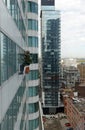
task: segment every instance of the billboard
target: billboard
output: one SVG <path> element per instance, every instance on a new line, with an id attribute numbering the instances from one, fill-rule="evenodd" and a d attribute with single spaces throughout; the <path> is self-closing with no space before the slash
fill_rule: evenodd
<path id="1" fill-rule="evenodd" d="M 41 0 L 41 5 L 44 6 L 49 6 L 47 5 L 52 6 L 54 5 L 54 0 Z"/>

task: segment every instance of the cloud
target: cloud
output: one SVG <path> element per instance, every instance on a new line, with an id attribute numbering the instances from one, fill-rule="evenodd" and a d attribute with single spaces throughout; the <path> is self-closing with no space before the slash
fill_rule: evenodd
<path id="1" fill-rule="evenodd" d="M 68 57 L 66 56 L 73 57 L 85 57 L 85 0 L 56 0 L 56 9 L 62 10 L 61 11 L 61 43 L 62 41 L 61 47 L 62 47 L 61 49 L 62 57 Z"/>

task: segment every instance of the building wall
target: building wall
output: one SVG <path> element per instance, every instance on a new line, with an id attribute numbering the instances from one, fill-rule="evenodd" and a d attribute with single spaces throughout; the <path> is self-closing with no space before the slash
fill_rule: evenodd
<path id="1" fill-rule="evenodd" d="M 18 58 L 19 53 L 23 53 L 24 49 L 26 46 L 25 35 L 26 37 L 25 31 L 26 33 L 26 25 L 24 20 L 25 16 L 23 11 L 22 8 L 22 1 L 18 1 L 16 0 L 16 2 L 13 0 L 12 1 L 6 0 L 1 0 L 0 3 L 0 130 L 14 130 L 18 129 L 22 130 L 23 127 L 25 127 L 25 122 L 24 118 L 26 105 L 25 101 L 26 99 L 26 87 L 25 83 L 26 83 L 24 75 L 20 75 L 18 74 L 19 68 L 19 62 Z M 23 116 L 23 121 L 22 119 Z"/>
<path id="2" fill-rule="evenodd" d="M 28 130 L 41 130 L 39 125 L 40 121 L 39 99 L 39 82 L 38 61 L 38 0 L 1 0 L 0 3 L 0 86 L 0 130 L 23 130 L 21 129 Z M 19 64 L 20 66 L 19 58 L 19 54 L 25 53 L 23 52 L 26 51 L 26 50 L 30 52 L 30 55 L 32 59 L 32 63 L 30 65 L 30 70 L 29 74 L 25 75 L 26 74 L 19 75 Z"/>
<path id="3" fill-rule="evenodd" d="M 26 82 L 27 91 L 26 95 L 27 99 L 26 101 L 27 107 L 26 106 L 27 110 L 27 129 L 32 130 L 39 130 L 39 116 L 40 118 L 39 113 L 40 115 L 39 110 L 39 74 L 38 67 L 39 69 L 38 64 L 38 45 L 39 47 L 38 42 L 38 0 L 28 0 L 27 3 L 27 15 L 26 13 L 27 19 L 27 42 L 28 40 L 27 45 L 28 45 L 27 50 L 29 50 L 30 53 L 32 58 L 32 63 L 30 65 L 30 71 L 28 75 L 26 75 L 27 84 Z"/>
<path id="4" fill-rule="evenodd" d="M 76 68 L 78 68 L 80 73 L 80 77 L 81 81 L 85 81 L 85 64 L 80 64 L 76 66 L 78 67 Z"/>
<path id="5" fill-rule="evenodd" d="M 65 87 L 69 88 L 74 87 L 76 82 L 80 79 L 80 74 L 77 68 L 73 66 L 65 67 L 67 66 L 62 66 L 62 81 L 65 85 Z"/>
<path id="6" fill-rule="evenodd" d="M 60 65 L 60 34 L 59 36 L 60 29 L 59 31 L 60 27 L 60 17 L 59 12 L 52 8 L 52 10 L 48 8 L 50 7 L 48 6 L 47 5 L 44 9 L 44 6 L 42 6 L 41 21 L 41 44 L 42 66 L 42 73 L 41 77 L 42 77 L 41 79 L 43 91 L 44 98 L 43 100 L 43 104 L 44 108 L 45 106 L 47 107 L 58 106 L 59 104 L 58 105 L 59 99 L 59 94 L 58 92 L 60 83 L 59 85 L 59 81 Z"/>
<path id="7" fill-rule="evenodd" d="M 75 89 L 78 93 L 79 96 L 81 97 L 85 97 L 85 83 L 79 83 L 77 84 L 76 82 Z"/>
<path id="8" fill-rule="evenodd" d="M 84 126 L 85 121 L 84 118 L 84 114 L 83 116 L 81 112 L 78 112 L 80 111 L 76 108 L 78 107 L 75 107 L 75 106 L 70 98 L 65 98 L 65 111 L 69 120 L 71 124 L 74 129 L 75 130 L 79 130 L 77 129 L 82 130 L 84 130 L 85 129 Z"/>

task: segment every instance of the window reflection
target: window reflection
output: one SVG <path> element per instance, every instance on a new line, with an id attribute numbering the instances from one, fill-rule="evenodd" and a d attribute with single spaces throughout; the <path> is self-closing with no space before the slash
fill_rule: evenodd
<path id="1" fill-rule="evenodd" d="M 0 62 L 1 62 L 0 71 L 0 84 L 1 84 L 5 81 L 15 73 L 16 73 L 17 69 L 18 70 L 19 63 L 18 59 L 19 61 L 18 56 L 18 54 L 22 52 L 23 50 L 19 47 L 10 39 L 5 35 L 2 33 L 0 33 L 0 39 L 1 47 L 0 45 L 1 49 L 0 48 L 1 52 L 1 56 L 0 54 L 1 61 Z"/>
<path id="2" fill-rule="evenodd" d="M 37 103 L 32 103 L 28 105 L 28 106 L 29 111 L 28 109 L 29 113 L 34 113 L 38 111 L 39 107 L 38 101 Z"/>
<path id="3" fill-rule="evenodd" d="M 29 96 L 30 97 L 37 96 L 39 91 L 38 89 L 39 87 L 38 86 L 32 87 L 34 86 L 30 86 L 28 89 L 27 94 L 27 98 Z"/>
<path id="4" fill-rule="evenodd" d="M 38 37 L 29 36 L 28 39 L 28 46 L 31 47 L 38 47 Z"/>
<path id="5" fill-rule="evenodd" d="M 13 100 L 12 101 L 12 102 L 9 107 L 3 120 L 0 125 L 1 125 L 1 129 L 0 130 L 13 130 L 15 122 L 17 121 L 17 118 L 20 106 L 21 106 L 22 98 L 23 97 L 26 86 L 25 81 L 25 77 L 19 88 Z M 24 110 L 26 107 L 26 103 L 25 102 L 23 109 L 23 113 L 24 111 Z M 22 121 L 21 122 L 22 124 Z"/>
<path id="6" fill-rule="evenodd" d="M 26 75 L 27 80 L 35 80 L 39 78 L 39 71 L 37 70 L 31 70 L 29 73 L 29 75 Z"/>
<path id="7" fill-rule="evenodd" d="M 5 3 L 9 11 L 17 26 L 21 33 L 24 40 L 26 40 L 26 34 L 25 33 L 26 31 L 24 23 L 20 10 L 18 3 L 18 1 L 16 0 L 4 0 Z M 25 1 L 23 0 L 21 1 L 22 7 L 22 8 L 25 12 Z"/>
<path id="8" fill-rule="evenodd" d="M 38 125 L 39 127 L 39 118 L 33 120 L 29 120 L 28 124 L 29 122 L 29 130 L 32 130 L 37 129 Z"/>
<path id="9" fill-rule="evenodd" d="M 29 19 L 28 22 L 28 29 L 29 29 L 33 30 L 38 31 L 38 21 L 37 20 Z"/>
<path id="10" fill-rule="evenodd" d="M 38 4 L 34 2 L 28 1 L 28 12 L 31 12 L 39 14 L 38 13 Z"/>

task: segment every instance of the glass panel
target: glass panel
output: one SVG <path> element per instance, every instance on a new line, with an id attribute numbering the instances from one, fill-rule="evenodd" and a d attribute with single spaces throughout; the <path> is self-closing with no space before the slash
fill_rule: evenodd
<path id="1" fill-rule="evenodd" d="M 38 4 L 34 2 L 29 1 L 28 4 L 28 12 L 31 12 L 39 14 L 38 13 Z"/>
<path id="2" fill-rule="evenodd" d="M 38 47 L 38 37 L 34 37 L 30 36 L 28 38 L 28 46 L 31 47 Z"/>
<path id="3" fill-rule="evenodd" d="M 27 92 L 27 96 L 31 97 L 36 96 L 37 96 L 39 91 L 38 90 L 38 86 L 32 87 L 34 86 L 30 87 L 29 87 Z"/>
<path id="4" fill-rule="evenodd" d="M 29 130 L 32 130 L 37 129 L 38 125 L 39 127 L 39 118 L 38 118 L 34 120 L 29 120 L 28 125 L 29 123 Z"/>
<path id="5" fill-rule="evenodd" d="M 27 80 L 34 80 L 38 79 L 38 74 L 39 74 L 38 70 L 31 70 L 29 73 L 29 75 L 26 75 Z"/>
<path id="6" fill-rule="evenodd" d="M 26 34 L 25 36 L 26 29 L 24 23 L 25 22 L 23 18 L 22 17 L 21 12 L 18 5 L 18 1 L 16 0 L 4 0 L 6 5 L 8 9 L 16 24 L 21 33 L 24 40 L 26 40 L 26 36 L 25 38 Z M 24 2 L 26 1 L 22 0 L 22 7 L 24 12 L 25 10 L 24 11 L 25 8 L 25 3 Z"/>
<path id="7" fill-rule="evenodd" d="M 22 98 L 26 87 L 25 82 L 26 82 L 25 79 L 26 78 L 24 78 L 16 94 L 9 107 L 3 120 L 1 123 L 1 129 L 0 130 L 14 130 L 14 126 L 16 121 L 17 121 L 17 116 L 19 109 L 21 105 Z M 24 123 L 22 121 L 21 119 L 21 123 Z M 22 127 L 23 129 L 23 124 Z"/>
<path id="8" fill-rule="evenodd" d="M 38 63 L 38 54 L 30 54 L 32 61 L 32 63 Z"/>
<path id="9" fill-rule="evenodd" d="M 20 47 L 16 46 L 16 43 L 15 43 L 5 35 L 2 33 L 0 33 L 0 46 L 1 54 L 0 52 L 1 56 L 0 54 L 1 59 L 0 70 L 1 74 L 0 72 L 0 84 L 1 84 L 5 81 L 17 71 L 19 67 L 19 58 L 18 60 L 19 55 L 17 55 L 21 52 L 23 52 L 23 51 Z"/>
<path id="10" fill-rule="evenodd" d="M 38 21 L 37 20 L 29 19 L 28 22 L 28 29 L 29 29 L 33 30 L 38 31 Z"/>
<path id="11" fill-rule="evenodd" d="M 8 41 L 8 40 L 6 36 L 4 36 L 1 32 L 1 83 L 8 79 L 8 68 L 7 70 L 8 66 L 8 57 L 7 59 L 8 53 L 8 43 L 7 45 Z"/>

